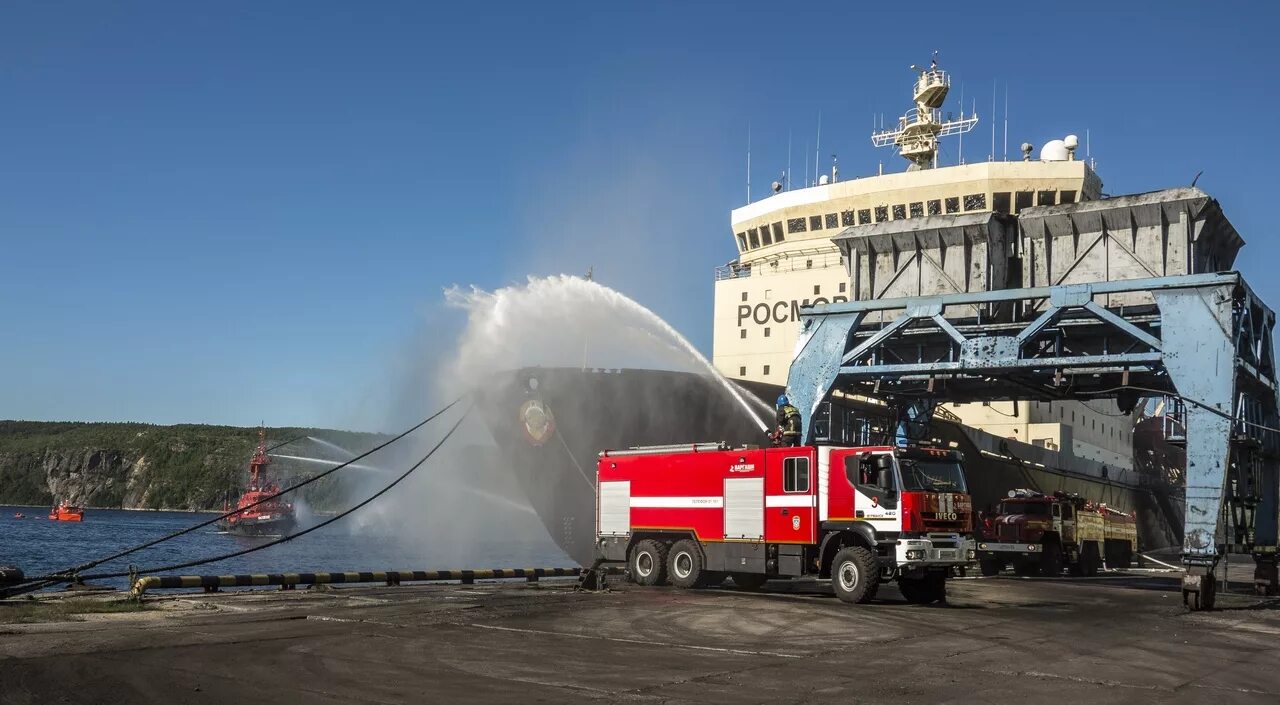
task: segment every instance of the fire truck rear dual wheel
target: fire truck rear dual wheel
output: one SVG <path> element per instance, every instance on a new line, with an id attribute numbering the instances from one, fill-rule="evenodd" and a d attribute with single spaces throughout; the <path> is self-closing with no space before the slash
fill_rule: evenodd
<path id="1" fill-rule="evenodd" d="M 629 563 L 629 571 L 632 578 L 638 585 L 647 586 L 656 586 L 665 584 L 667 580 L 667 558 L 668 548 L 666 544 L 652 539 L 638 541 L 632 548 Z"/>
<path id="2" fill-rule="evenodd" d="M 1043 547 L 1043 553 L 1040 565 L 1041 575 L 1045 577 L 1057 577 L 1061 575 L 1063 564 L 1063 555 L 1061 545 L 1055 540 L 1050 540 L 1045 543 Z"/>
<path id="3" fill-rule="evenodd" d="M 1082 576 L 1087 577 L 1093 577 L 1097 575 L 1099 566 L 1101 560 L 1096 542 L 1086 542 L 1082 548 L 1079 563 L 1079 571 Z"/>
<path id="4" fill-rule="evenodd" d="M 834 591 L 837 597 L 844 602 L 862 604 L 874 599 L 880 580 L 880 567 L 876 558 L 869 549 L 861 546 L 847 546 L 836 553 L 831 566 L 831 578 Z"/>
<path id="5" fill-rule="evenodd" d="M 687 589 L 701 587 L 708 577 L 704 568 L 704 561 L 700 547 L 693 540 L 684 539 L 675 543 L 668 554 L 667 571 L 671 583 L 677 587 Z"/>

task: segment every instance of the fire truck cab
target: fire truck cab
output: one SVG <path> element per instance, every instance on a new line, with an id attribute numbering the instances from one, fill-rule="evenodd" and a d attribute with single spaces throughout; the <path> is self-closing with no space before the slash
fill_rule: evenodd
<path id="1" fill-rule="evenodd" d="M 926 447 L 839 447 L 826 445 L 773 448 L 730 448 L 723 444 L 648 447 L 601 452 L 598 464 L 597 503 L 597 551 L 600 562 L 627 562 L 631 579 L 644 586 L 671 583 L 682 588 L 710 586 L 731 577 L 738 589 L 757 590 L 769 579 L 813 576 L 831 580 L 836 595 L 845 602 L 862 603 L 872 600 L 881 581 L 897 579 L 903 595 L 913 603 L 945 601 L 946 581 L 954 569 L 974 558 L 969 536 L 972 512 L 960 452 Z"/>

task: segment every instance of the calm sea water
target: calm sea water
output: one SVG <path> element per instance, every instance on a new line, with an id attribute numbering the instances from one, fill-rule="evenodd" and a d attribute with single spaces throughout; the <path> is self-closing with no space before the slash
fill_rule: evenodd
<path id="1" fill-rule="evenodd" d="M 239 557 L 176 572 L 183 574 L 233 574 L 275 572 L 418 570 L 523 567 L 567 567 L 575 564 L 535 528 L 514 535 L 504 531 L 502 540 L 478 538 L 461 545 L 456 539 L 433 542 L 426 537 L 409 537 L 344 526 L 345 519 L 293 541 Z M 29 576 L 64 569 L 205 521 L 214 515 L 177 512 L 149 512 L 97 509 L 87 509 L 83 523 L 48 521 L 46 508 L 0 506 L 0 565 L 17 565 Z M 268 542 L 272 539 L 231 536 L 210 526 L 91 570 L 95 573 L 127 570 L 130 562 L 142 568 L 171 564 L 220 554 Z M 122 588 L 126 586 L 127 578 L 96 581 Z M 18 512 L 27 515 L 22 520 L 14 517 Z"/>

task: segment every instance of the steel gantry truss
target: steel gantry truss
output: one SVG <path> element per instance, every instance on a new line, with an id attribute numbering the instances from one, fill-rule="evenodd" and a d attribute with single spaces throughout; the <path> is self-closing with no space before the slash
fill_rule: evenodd
<path id="1" fill-rule="evenodd" d="M 1214 598 L 1213 572 L 1224 551 L 1252 552 L 1256 561 L 1255 586 L 1267 595 L 1277 592 L 1276 546 L 1280 505 L 1280 426 L 1272 337 L 1276 315 L 1252 292 L 1239 274 L 1232 272 L 831 304 L 802 311 L 802 329 L 788 379 L 788 394 L 801 411 L 807 433 L 813 434 L 812 416 L 833 391 L 872 396 L 927 410 L 938 402 L 1115 399 L 1122 410 L 1131 410 L 1142 397 L 1168 395 L 1183 400 L 1186 411 L 1186 503 L 1183 556 L 1188 572 L 1183 585 L 1184 600 L 1191 609 L 1211 608 Z"/>

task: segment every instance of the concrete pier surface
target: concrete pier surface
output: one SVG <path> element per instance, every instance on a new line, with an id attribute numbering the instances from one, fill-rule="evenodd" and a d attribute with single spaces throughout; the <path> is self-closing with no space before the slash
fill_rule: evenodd
<path id="1" fill-rule="evenodd" d="M 882 586 L 876 603 L 855 607 L 838 602 L 825 585 L 772 583 L 766 593 L 638 587 L 614 579 L 607 593 L 575 593 L 570 582 L 431 585 L 149 596 L 142 612 L 85 614 L 72 621 L 4 624 L 7 606 L 0 603 L 0 703 L 49 705 L 55 703 L 559 703 L 573 701 L 656 703 L 1003 703 L 1015 698 L 1024 703 L 1275 703 L 1280 701 L 1280 601 L 1220 594 L 1218 612 L 1190 614 L 1182 609 L 1175 576 L 1137 573 L 1086 579 L 966 579 L 953 581 L 947 606 L 908 605 L 892 585 Z"/>

